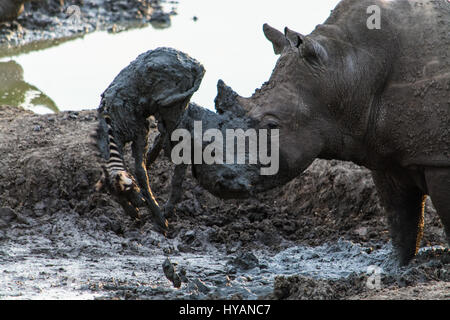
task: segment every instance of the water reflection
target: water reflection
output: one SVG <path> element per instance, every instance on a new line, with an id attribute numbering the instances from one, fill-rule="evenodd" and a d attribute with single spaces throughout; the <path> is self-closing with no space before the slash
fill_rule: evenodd
<path id="1" fill-rule="evenodd" d="M 0 105 L 20 106 L 25 108 L 34 110 L 35 108 L 44 109 L 47 111 L 58 112 L 59 110 L 54 101 L 36 87 L 24 81 L 23 73 L 24 74 L 22 67 L 13 60 L 5 62 L 0 62 Z"/>
<path id="2" fill-rule="evenodd" d="M 0 58 L 16 56 L 28 53 L 51 48 L 62 44 L 69 41 L 84 37 L 84 34 L 77 34 L 70 37 L 65 37 L 57 39 L 47 39 L 36 41 L 31 42 L 27 44 L 19 46 L 13 46 L 6 44 L 0 45 Z M 0 25 L 0 33 L 2 27 Z"/>

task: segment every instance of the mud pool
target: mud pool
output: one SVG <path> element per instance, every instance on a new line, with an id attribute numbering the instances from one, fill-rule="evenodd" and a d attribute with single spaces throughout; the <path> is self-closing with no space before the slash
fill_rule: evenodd
<path id="1" fill-rule="evenodd" d="M 255 299 L 269 295 L 273 290 L 273 281 L 276 276 L 302 275 L 319 279 L 344 280 L 352 274 L 365 274 L 370 265 L 380 266 L 388 257 L 389 248 L 384 247 L 369 254 L 368 249 L 347 241 L 339 241 L 335 244 L 316 247 L 306 247 L 294 246 L 274 254 L 260 249 L 240 255 L 227 255 L 215 248 L 200 254 L 185 253 L 169 255 L 172 262 L 178 264 L 177 269 L 183 268 L 190 282 L 176 289 L 165 277 L 161 266 L 166 257 L 162 251 L 138 246 L 132 243 L 127 245 L 132 247 L 124 250 L 123 239 L 112 237 L 100 246 L 98 242 L 92 247 L 87 238 L 78 245 L 84 249 L 72 249 L 77 246 L 72 240 L 71 248 L 54 246 L 45 239 L 33 239 L 35 247 L 26 249 L 16 243 L 7 243 L 0 257 L 2 268 L 0 275 L 0 298 L 41 299 L 82 299 L 107 298 L 116 294 L 125 295 L 137 295 L 141 297 L 158 299 L 162 297 L 174 299 L 204 299 L 210 297 L 229 299 L 235 296 L 246 299 Z M 99 257 L 99 250 L 104 254 Z"/>
<path id="2" fill-rule="evenodd" d="M 389 277 L 399 278 L 407 269 L 400 270 L 392 267 L 390 258 L 391 246 L 387 244 L 378 249 L 362 246 L 346 240 L 314 247 L 293 245 L 276 253 L 272 253 L 267 250 L 239 250 L 229 254 L 208 244 L 202 252 L 196 253 L 177 252 L 170 254 L 182 240 L 178 239 L 165 240 L 155 233 L 151 235 L 153 241 L 159 243 L 160 248 L 142 245 L 138 239 L 129 239 L 109 233 L 103 239 L 74 228 L 70 234 L 54 232 L 52 237 L 24 236 L 9 242 L 3 242 L 0 258 L 2 269 L 0 276 L 0 299 L 109 299 L 114 298 L 163 299 L 254 299 L 270 297 L 274 289 L 273 285 L 276 277 L 302 276 L 315 281 L 353 282 L 357 279 L 356 292 L 372 291 L 387 285 L 382 282 Z M 165 278 L 161 265 L 168 256 L 176 266 L 176 270 L 185 270 L 186 279 L 180 288 L 174 288 L 169 280 Z M 371 287 L 371 277 L 380 275 L 380 282 L 378 288 Z M 446 251 L 439 246 L 438 248 L 422 248 L 420 255 L 437 250 Z M 334 298 L 333 293 L 325 298 Z M 51 228 L 58 230 L 58 224 Z M 60 219 L 67 223 L 69 219 Z"/>
<path id="3" fill-rule="evenodd" d="M 1 106 L 0 111 L 0 154 L 0 177 L 3 182 L 0 186 L 0 299 L 214 299 L 218 298 L 335 299 L 376 295 L 378 291 L 369 289 L 366 284 L 376 267 L 381 268 L 380 290 L 386 289 L 389 297 L 420 284 L 432 286 L 434 280 L 439 288 L 430 289 L 430 294 L 440 292 L 443 299 L 448 292 L 450 257 L 448 250 L 436 246 L 445 245 L 444 231 L 431 202 L 427 201 L 424 236 L 421 253 L 407 268 L 398 270 L 391 265 L 389 239 L 386 220 L 382 211 L 368 171 L 350 163 L 318 160 L 300 177 L 282 187 L 247 200 L 220 200 L 201 189 L 189 173 L 186 179 L 184 196 L 174 215 L 169 217 L 169 232 L 167 238 L 154 231 L 153 223 L 134 221 L 124 214 L 121 207 L 107 194 L 92 192 L 92 187 L 100 176 L 101 168 L 92 165 L 96 161 L 89 137 L 97 122 L 95 111 L 63 112 L 55 114 L 38 115 L 13 107 Z M 169 177 L 174 165 L 162 157 L 152 165 L 151 182 L 160 203 L 166 201 L 170 191 Z M 163 272 L 163 264 L 166 258 L 176 265 L 176 271 L 186 277 L 180 288 L 174 288 Z M 151 132 L 151 140 L 156 136 L 156 130 Z"/>

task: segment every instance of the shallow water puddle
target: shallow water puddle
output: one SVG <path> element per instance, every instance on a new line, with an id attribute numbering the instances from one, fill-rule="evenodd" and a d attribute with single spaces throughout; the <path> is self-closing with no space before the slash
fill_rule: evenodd
<path id="1" fill-rule="evenodd" d="M 291 247 L 273 255 L 264 250 L 258 250 L 248 254 L 255 259 L 254 264 L 244 268 L 232 257 L 213 249 L 203 253 L 178 253 L 170 256 L 171 261 L 177 264 L 177 271 L 185 268 L 187 278 L 198 285 L 185 284 L 179 289 L 175 289 L 165 277 L 161 266 L 166 257 L 162 251 L 141 247 L 138 254 L 114 254 L 106 256 L 99 255 L 93 256 L 81 254 L 75 258 L 55 256 L 56 250 L 47 251 L 50 247 L 33 248 L 29 246 L 27 250 L 12 242 L 0 255 L 2 270 L 0 274 L 0 299 L 90 299 L 107 297 L 117 291 L 130 290 L 146 298 L 206 298 L 209 294 L 227 299 L 237 294 L 247 299 L 254 299 L 272 292 L 274 277 L 279 276 L 302 275 L 318 279 L 343 279 L 353 273 L 364 274 L 370 265 L 381 266 L 388 257 L 390 250 L 389 245 L 368 253 L 369 249 L 347 241 L 340 240 L 336 243 L 313 247 Z"/>
<path id="2" fill-rule="evenodd" d="M 257 0 L 242 1 L 236 0 L 219 1 L 201 0 L 180 0 L 178 4 L 166 3 L 168 10 L 174 5 L 178 14 L 172 17 L 171 26 L 162 30 L 148 26 L 115 34 L 104 32 L 96 32 L 49 48 L 48 40 L 44 49 L 8 57 L 0 58 L 0 104 L 20 105 L 39 113 L 46 113 L 58 110 L 76 110 L 97 108 L 100 99 L 100 95 L 118 73 L 142 52 L 162 46 L 169 46 L 185 52 L 200 61 L 205 67 L 207 71 L 201 87 L 192 100 L 205 107 L 212 108 L 218 79 L 222 79 L 242 95 L 247 96 L 268 79 L 277 59 L 270 44 L 264 37 L 261 26 L 266 22 L 281 30 L 286 26 L 305 34 L 311 32 L 318 23 L 323 23 L 339 0 L 324 0 L 317 2 L 282 0 L 276 2 Z"/>
<path id="3" fill-rule="evenodd" d="M 318 278 L 327 279 L 339 279 L 344 278 L 353 273 L 363 273 L 367 272 L 367 268 L 372 265 L 381 267 L 391 251 L 390 246 L 386 245 L 380 249 L 372 251 L 370 249 L 348 241 L 340 240 L 338 242 L 315 247 L 291 247 L 279 253 L 267 261 L 268 268 L 271 272 L 282 275 L 290 275 L 293 270 L 297 274 Z"/>

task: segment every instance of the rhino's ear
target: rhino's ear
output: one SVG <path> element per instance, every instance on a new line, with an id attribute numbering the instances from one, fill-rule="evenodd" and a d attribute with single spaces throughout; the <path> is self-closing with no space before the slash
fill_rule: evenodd
<path id="1" fill-rule="evenodd" d="M 328 55 L 326 49 L 317 41 L 309 37 L 304 37 L 302 44 L 300 48 L 301 55 L 310 62 L 313 63 L 323 63 L 327 61 L 328 59 Z"/>
<path id="2" fill-rule="evenodd" d="M 301 34 L 291 30 L 287 27 L 285 27 L 284 32 L 285 38 L 287 39 L 291 46 L 296 47 L 298 48 L 304 41 L 305 36 L 301 35 Z"/>
<path id="3" fill-rule="evenodd" d="M 313 39 L 309 37 L 293 31 L 286 27 L 284 31 L 285 32 L 285 36 L 288 40 L 291 46 L 299 48 L 301 55 L 306 59 L 312 63 L 321 62 L 325 62 L 328 57 L 327 53 L 324 47 L 320 43 Z"/>
<path id="4" fill-rule="evenodd" d="M 268 40 L 272 42 L 273 48 L 276 55 L 281 54 L 285 46 L 289 45 L 289 41 L 288 41 L 283 33 L 272 27 L 266 23 L 263 26 L 263 31 L 265 36 Z"/>

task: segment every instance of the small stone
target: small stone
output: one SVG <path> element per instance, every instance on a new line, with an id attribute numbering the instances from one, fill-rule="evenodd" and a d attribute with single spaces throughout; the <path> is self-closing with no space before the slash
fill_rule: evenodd
<path id="1" fill-rule="evenodd" d="M 359 235 L 359 236 L 364 237 L 367 235 L 368 231 L 367 227 L 361 227 L 357 229 L 354 232 Z"/>
<path id="2" fill-rule="evenodd" d="M 191 293 L 193 293 L 198 292 L 198 288 L 196 284 L 194 283 L 196 282 L 189 282 L 187 286 L 187 291 Z"/>
<path id="3" fill-rule="evenodd" d="M 193 282 L 194 282 L 198 289 L 201 293 L 205 294 L 209 293 L 211 289 L 203 283 L 200 279 L 196 278 Z"/>
<path id="4" fill-rule="evenodd" d="M 195 237 L 195 231 L 190 230 L 188 231 L 182 236 L 182 240 L 186 243 L 188 244 L 192 243 L 195 239 L 196 235 Z"/>
<path id="5" fill-rule="evenodd" d="M 41 201 L 36 204 L 35 204 L 34 208 L 34 212 L 35 216 L 40 217 L 44 215 L 45 214 L 45 210 L 46 206 L 44 202 L 42 201 Z"/>
<path id="6" fill-rule="evenodd" d="M 163 267 L 163 271 L 167 279 L 172 282 L 174 287 L 178 288 L 181 287 L 181 280 L 178 274 L 176 273 L 175 268 L 175 267 L 167 257 L 162 266 Z"/>
<path id="7" fill-rule="evenodd" d="M 16 212 L 12 209 L 8 207 L 3 207 L 1 208 L 0 209 L 0 219 L 7 223 L 11 222 L 11 221 L 17 217 L 17 216 Z"/>
<path id="8" fill-rule="evenodd" d="M 232 260 L 231 263 L 235 266 L 243 270 L 249 270 L 259 266 L 259 261 L 257 257 L 251 252 L 244 252 L 239 255 Z"/>
<path id="9" fill-rule="evenodd" d="M 179 275 L 182 282 L 186 283 L 190 282 L 189 281 L 186 275 L 186 271 L 185 268 L 182 267 L 179 272 Z"/>

